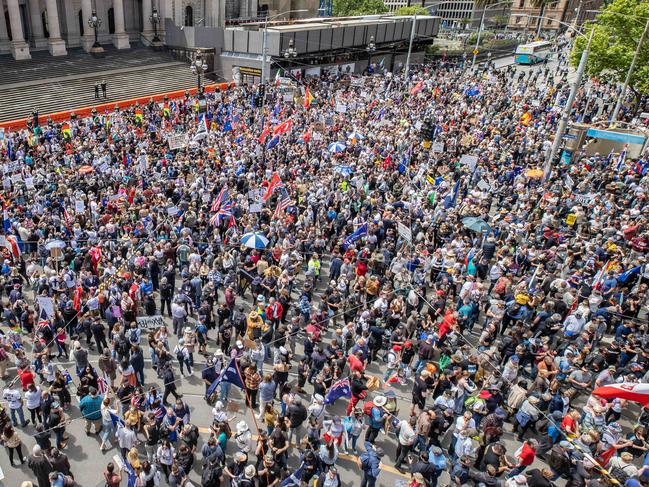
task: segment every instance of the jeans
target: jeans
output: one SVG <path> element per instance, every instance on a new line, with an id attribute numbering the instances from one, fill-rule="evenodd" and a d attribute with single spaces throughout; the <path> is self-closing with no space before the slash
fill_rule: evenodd
<path id="1" fill-rule="evenodd" d="M 411 445 L 401 445 L 399 442 L 397 449 L 397 458 L 395 462 L 395 467 L 400 467 L 402 463 L 406 460 L 408 453 L 411 451 L 412 447 Z"/>
<path id="2" fill-rule="evenodd" d="M 58 428 L 54 430 L 56 440 L 56 444 L 58 449 L 62 449 L 63 448 L 64 438 L 64 429 L 60 429 Z"/>
<path id="3" fill-rule="evenodd" d="M 526 465 L 524 466 L 518 466 L 511 470 L 511 471 L 507 476 L 507 478 L 512 478 L 523 472 L 527 467 Z"/>
<path id="4" fill-rule="evenodd" d="M 25 426 L 25 422 L 24 413 L 22 407 L 15 409 L 10 409 L 10 413 L 12 422 L 15 426 Z M 17 421 L 16 414 L 17 414 L 19 419 L 20 419 L 20 425 Z"/>
<path id="5" fill-rule="evenodd" d="M 360 487 L 375 487 L 376 479 L 376 477 L 373 477 L 364 472 L 361 482 L 361 483 Z"/>
<path id="6" fill-rule="evenodd" d="M 221 382 L 220 387 L 220 389 L 219 400 L 223 402 L 227 401 L 229 394 L 231 383 L 229 382 Z"/>
<path id="7" fill-rule="evenodd" d="M 373 444 L 378 436 L 378 434 L 382 430 L 370 427 L 366 430 L 365 441 L 367 441 Z"/>
<path id="8" fill-rule="evenodd" d="M 101 437 L 103 442 L 106 442 L 109 438 L 111 434 L 114 430 L 114 427 L 111 419 L 107 421 L 102 421 L 102 424 L 103 430 L 101 433 Z"/>
<path id="9" fill-rule="evenodd" d="M 293 428 L 292 426 L 289 430 L 288 435 L 288 440 L 289 446 L 291 443 L 294 435 L 296 441 L 296 445 L 299 446 L 301 440 L 304 435 L 304 428 L 301 424 L 300 426 Z"/>

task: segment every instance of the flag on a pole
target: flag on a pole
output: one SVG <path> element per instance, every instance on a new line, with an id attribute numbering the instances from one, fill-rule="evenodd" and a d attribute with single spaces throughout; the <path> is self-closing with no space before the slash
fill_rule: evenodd
<path id="1" fill-rule="evenodd" d="M 195 134 L 192 139 L 193 142 L 197 142 L 207 137 L 208 135 L 208 129 L 207 125 L 206 118 L 203 114 L 199 114 L 199 120 L 197 130 Z"/>
<path id="2" fill-rule="evenodd" d="M 305 92 L 304 107 L 305 109 L 309 109 L 311 104 L 315 99 L 312 95 L 308 87 L 307 87 Z"/>
<path id="3" fill-rule="evenodd" d="M 100 377 L 97 379 L 98 391 L 100 394 L 104 395 L 108 389 L 108 383 L 104 377 Z"/>
<path id="4" fill-rule="evenodd" d="M 292 120 L 289 119 L 277 125 L 273 128 L 273 135 L 277 135 L 282 134 L 289 132 L 292 128 Z"/>
<path id="5" fill-rule="evenodd" d="M 366 235 L 368 231 L 368 227 L 367 223 L 363 223 L 363 224 L 359 226 L 356 230 L 345 239 L 342 246 L 344 250 L 347 250 L 350 245 L 359 240 L 365 235 Z"/>
<path id="6" fill-rule="evenodd" d="M 72 377 L 67 368 L 62 371 L 66 381 L 66 384 L 69 384 L 73 382 Z"/>
<path id="7" fill-rule="evenodd" d="M 423 89 L 424 85 L 423 81 L 419 81 L 410 91 L 410 94 L 414 96 L 415 95 L 421 91 Z"/>
<path id="8" fill-rule="evenodd" d="M 325 397 L 324 404 L 326 405 L 334 403 L 337 399 L 341 397 L 345 397 L 350 398 L 351 394 L 350 381 L 348 377 L 339 380 L 332 384 Z"/>
<path id="9" fill-rule="evenodd" d="M 109 411 L 111 421 L 112 421 L 114 427 L 120 426 L 124 427 L 125 425 L 124 420 L 115 414 Z"/>
<path id="10" fill-rule="evenodd" d="M 302 463 L 298 469 L 292 474 L 282 481 L 279 485 L 279 487 L 300 487 L 303 473 L 304 469 L 304 463 Z"/>
<path id="11" fill-rule="evenodd" d="M 619 275 L 616 279 L 618 283 L 625 283 L 635 275 L 640 274 L 642 267 L 643 266 L 639 265 L 629 269 L 623 273 Z"/>
<path id="12" fill-rule="evenodd" d="M 625 145 L 623 149 L 620 153 L 617 160 L 617 163 L 615 171 L 618 172 L 621 170 L 624 163 L 626 159 L 626 156 L 628 145 Z"/>
<path id="13" fill-rule="evenodd" d="M 259 138 L 258 137 L 258 142 L 263 145 L 267 137 L 270 133 L 270 129 L 267 125 L 265 128 L 263 128 L 262 132 Z"/>
<path id="14" fill-rule="evenodd" d="M 280 189 L 280 193 L 277 201 L 277 205 L 272 219 L 278 219 L 285 210 L 290 206 L 291 202 L 290 196 L 286 188 L 282 186 Z"/>
<path id="15" fill-rule="evenodd" d="M 646 407 L 649 407 L 649 383 L 640 383 L 624 382 L 626 383 L 612 384 L 597 388 L 592 391 L 592 394 L 608 399 L 618 398 L 639 403 Z"/>
<path id="16" fill-rule="evenodd" d="M 273 148 L 278 144 L 280 140 L 280 136 L 279 135 L 275 135 L 268 143 L 266 146 L 266 149 L 269 150 Z"/>
<path id="17" fill-rule="evenodd" d="M 244 383 L 236 363 L 236 359 L 232 358 L 228 366 L 222 370 L 220 374 L 215 381 L 211 384 L 206 393 L 206 397 L 209 398 L 215 391 L 218 386 L 221 382 L 227 382 L 232 384 L 242 389 L 244 388 Z"/>
<path id="18" fill-rule="evenodd" d="M 282 188 L 284 185 L 279 176 L 277 172 L 274 172 L 269 182 L 265 193 L 262 198 L 264 202 L 271 197 L 275 190 Z"/>

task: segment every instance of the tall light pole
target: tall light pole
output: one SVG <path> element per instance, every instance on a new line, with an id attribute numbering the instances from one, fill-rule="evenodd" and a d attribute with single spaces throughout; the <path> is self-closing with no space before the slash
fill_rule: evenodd
<path id="1" fill-rule="evenodd" d="M 156 7 L 154 6 L 152 10 L 152 14 L 151 14 L 149 19 L 152 24 L 154 28 L 154 36 L 152 40 L 152 43 L 158 43 L 160 42 L 160 38 L 158 36 L 158 24 L 160 23 L 161 19 L 160 15 Z"/>
<path id="2" fill-rule="evenodd" d="M 476 44 L 473 51 L 472 68 L 475 66 L 476 60 L 478 53 L 482 30 L 483 30 L 485 17 L 487 10 L 506 4 L 512 3 L 513 0 L 505 0 L 491 5 L 485 6 L 483 9 L 479 26 L 477 35 Z"/>
<path id="3" fill-rule="evenodd" d="M 578 90 L 581 84 L 587 61 L 590 51 L 590 46 L 595 28 L 592 26 L 585 49 L 582 52 L 575 79 L 572 86 L 568 99 L 564 107 L 557 129 L 549 157 L 546 158 L 544 169 L 544 179 L 548 176 L 551 170 L 552 164 L 557 155 L 560 148 L 562 139 L 567 127 L 569 121 L 572 108 Z M 584 34 L 573 28 L 575 32 L 585 38 Z"/>
<path id="4" fill-rule="evenodd" d="M 368 72 L 370 71 L 372 63 L 372 53 L 376 50 L 375 39 L 373 35 L 370 38 L 368 45 L 366 46 L 366 50 L 368 53 Z"/>
<path id="5" fill-rule="evenodd" d="M 192 63 L 190 68 L 193 74 L 197 76 L 197 95 L 199 100 L 203 98 L 201 82 L 201 77 L 206 73 L 208 69 L 208 65 L 204 61 L 200 52 L 198 52 L 195 57 L 194 62 Z"/>
<path id="6" fill-rule="evenodd" d="M 93 48 L 100 48 L 101 46 L 98 41 L 98 28 L 102 25 L 102 21 L 97 15 L 96 11 L 92 10 L 91 16 L 88 21 L 88 25 L 94 30 L 94 41 Z"/>
<path id="7" fill-rule="evenodd" d="M 282 16 L 293 13 L 307 12 L 307 9 L 300 9 L 296 10 L 291 10 L 282 12 L 277 14 L 270 17 L 266 16 L 264 21 L 264 25 L 262 39 L 262 64 L 261 83 L 265 83 L 267 75 L 266 63 L 267 45 L 268 22 Z"/>

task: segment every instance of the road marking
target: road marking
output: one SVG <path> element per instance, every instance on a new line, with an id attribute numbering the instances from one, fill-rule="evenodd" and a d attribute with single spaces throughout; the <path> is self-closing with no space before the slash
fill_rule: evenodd
<path id="1" fill-rule="evenodd" d="M 384 470 L 392 474 L 400 477 L 409 479 L 411 475 L 401 473 L 395 468 L 386 464 L 382 463 L 381 466 L 381 470 Z M 339 458 L 355 462 L 356 463 L 359 456 L 346 453 L 339 453 Z M 211 429 L 204 427 L 198 427 L 199 433 L 211 434 Z M 252 435 L 251 438 L 253 441 L 257 441 L 258 437 L 257 435 Z"/>

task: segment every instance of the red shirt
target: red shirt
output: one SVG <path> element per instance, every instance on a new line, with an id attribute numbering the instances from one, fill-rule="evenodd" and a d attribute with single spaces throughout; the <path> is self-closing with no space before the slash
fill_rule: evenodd
<path id="1" fill-rule="evenodd" d="M 561 429 L 568 431 L 571 433 L 575 433 L 576 429 L 576 423 L 574 419 L 570 415 L 566 415 L 563 419 L 561 423 Z"/>
<path id="2" fill-rule="evenodd" d="M 30 384 L 34 384 L 34 376 L 33 374 L 30 370 L 26 369 L 19 372 L 19 376 L 23 390 L 26 391 L 28 387 Z"/>
<path id="3" fill-rule="evenodd" d="M 532 464 L 534 460 L 536 451 L 530 447 L 527 443 L 523 443 L 522 451 L 519 457 L 519 466 L 528 466 Z"/>
<path id="4" fill-rule="evenodd" d="M 353 372 L 358 371 L 363 372 L 365 367 L 363 361 L 361 360 L 353 354 L 350 354 L 347 359 L 350 367 L 350 370 Z"/>

